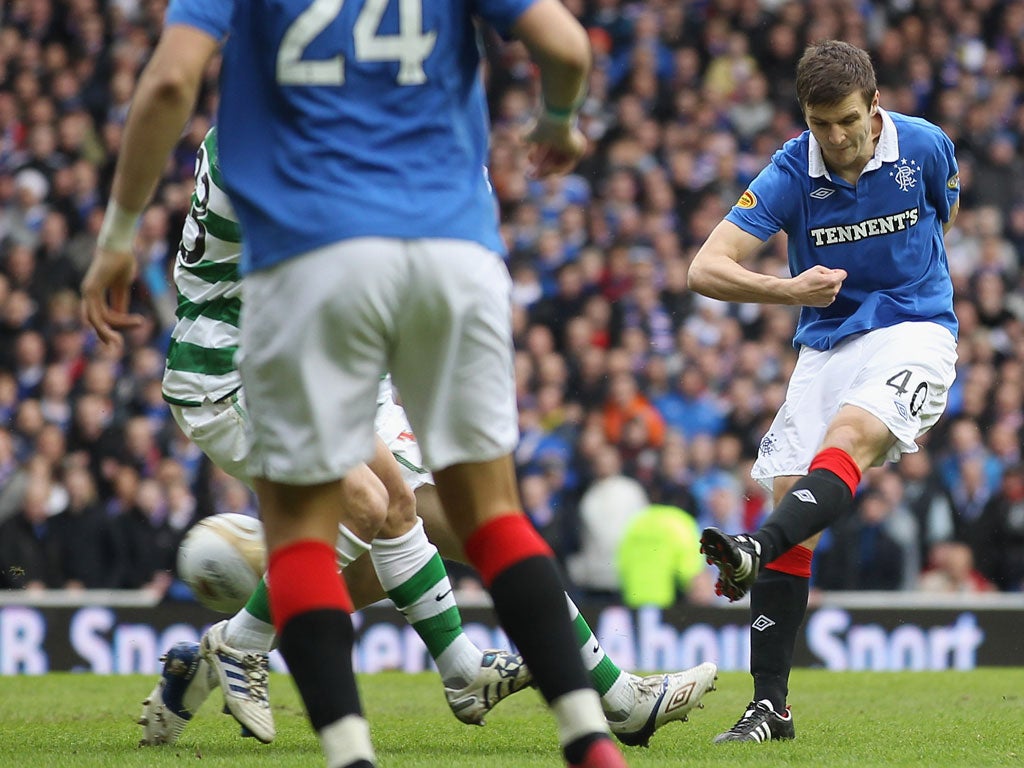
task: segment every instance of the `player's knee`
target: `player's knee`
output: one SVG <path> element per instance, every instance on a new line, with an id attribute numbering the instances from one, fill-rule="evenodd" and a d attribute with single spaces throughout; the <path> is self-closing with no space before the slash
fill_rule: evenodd
<path id="1" fill-rule="evenodd" d="M 844 406 L 829 427 L 820 449 L 837 448 L 848 454 L 857 464 L 862 471 L 871 466 L 879 457 L 884 455 L 895 439 L 885 424 L 873 414 L 854 406 Z"/>
<path id="2" fill-rule="evenodd" d="M 388 519 L 389 497 L 384 485 L 372 473 L 368 472 L 347 477 L 343 485 L 343 523 L 363 541 L 371 541 Z"/>
<path id="3" fill-rule="evenodd" d="M 378 536 L 382 538 L 395 538 L 402 535 L 410 530 L 416 522 L 417 517 L 415 496 L 412 491 L 406 484 L 402 483 L 399 487 L 392 489 L 389 494 L 386 518 L 381 527 Z"/>

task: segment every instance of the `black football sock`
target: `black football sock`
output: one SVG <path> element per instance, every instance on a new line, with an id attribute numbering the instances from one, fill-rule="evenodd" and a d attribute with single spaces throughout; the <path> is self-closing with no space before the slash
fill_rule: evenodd
<path id="1" fill-rule="evenodd" d="M 566 759 L 570 764 L 580 762 L 595 741 L 609 737 L 598 694 L 591 686 L 580 654 L 565 595 L 564 586 L 549 548 L 522 513 L 511 513 L 488 519 L 468 537 L 465 543 L 466 556 L 477 568 L 492 598 L 495 611 L 508 637 L 518 648 L 532 673 L 536 686 L 548 703 L 558 724 L 559 738 Z"/>
<path id="2" fill-rule="evenodd" d="M 750 641 L 750 668 L 754 683 L 754 701 L 768 699 L 777 713 L 784 713 L 786 704 L 793 652 L 798 632 L 806 614 L 809 589 L 809 578 L 766 568 L 752 587 L 750 593 L 750 614 L 751 618 Z"/>
<path id="3" fill-rule="evenodd" d="M 591 687 L 582 664 L 565 664 L 566 654 L 579 656 L 564 594 L 564 586 L 552 560 L 542 557 L 531 557 L 516 564 L 497 575 L 490 588 L 495 610 L 503 627 L 528 662 L 530 669 L 543 696 L 550 703 L 568 693 Z M 562 745 L 564 757 L 569 764 L 580 764 L 593 741 L 606 736 L 603 732 L 591 732 Z"/>
<path id="4" fill-rule="evenodd" d="M 775 559 L 794 546 L 810 538 L 823 530 L 852 509 L 853 495 L 848 484 L 833 472 L 827 469 L 815 469 L 795 483 L 792 488 L 765 521 L 757 532 L 750 535 L 761 544 L 761 566 Z"/>
<path id="5" fill-rule="evenodd" d="M 810 462 L 808 474 L 796 482 L 786 494 L 753 537 L 761 546 L 760 561 L 762 568 L 797 545 L 820 532 L 852 509 L 853 497 L 861 478 L 861 469 L 851 455 L 838 447 L 828 447 L 821 450 Z"/>
<path id="6" fill-rule="evenodd" d="M 563 585 L 552 560 L 542 557 L 531 557 L 513 565 L 497 575 L 490 587 L 494 607 L 502 626 L 525 658 L 543 696 L 549 703 L 569 692 L 591 687 L 582 665 L 564 663 L 570 648 L 573 657 L 580 657 L 568 612 Z"/>
<path id="7" fill-rule="evenodd" d="M 352 651 L 354 635 L 351 617 L 342 610 L 312 610 L 295 616 L 285 624 L 280 634 L 280 650 L 305 704 L 312 726 L 316 731 L 349 715 L 362 715 L 352 664 Z"/>

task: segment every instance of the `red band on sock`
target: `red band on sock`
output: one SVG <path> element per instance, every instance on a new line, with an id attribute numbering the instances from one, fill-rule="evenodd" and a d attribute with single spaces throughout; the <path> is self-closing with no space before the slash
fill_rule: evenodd
<path id="1" fill-rule="evenodd" d="M 810 465 L 809 472 L 818 469 L 825 469 L 835 474 L 849 487 L 851 494 L 855 495 L 862 475 L 861 471 L 856 463 L 850 455 L 838 447 L 830 447 L 822 450 L 815 456 Z"/>
<path id="2" fill-rule="evenodd" d="M 499 574 L 522 560 L 537 556 L 553 557 L 552 551 L 536 531 L 525 515 L 520 513 L 509 513 L 489 520 L 477 528 L 464 543 L 468 561 L 478 570 L 485 587 L 489 588 Z"/>
<path id="3" fill-rule="evenodd" d="M 296 615 L 319 609 L 336 609 L 351 613 L 353 606 L 346 587 L 337 569 L 334 548 L 322 541 L 313 539 L 303 539 L 278 548 L 270 553 L 268 571 L 268 595 L 272 618 L 278 633 Z"/>
<path id="4" fill-rule="evenodd" d="M 811 565 L 814 551 L 801 545 L 796 545 L 765 566 L 769 569 L 795 576 L 809 579 L 811 575 Z"/>

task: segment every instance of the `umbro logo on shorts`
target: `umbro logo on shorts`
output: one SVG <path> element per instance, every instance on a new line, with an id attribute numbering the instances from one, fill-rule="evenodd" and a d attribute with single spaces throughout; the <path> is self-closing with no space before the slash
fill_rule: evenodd
<path id="1" fill-rule="evenodd" d="M 809 193 L 810 197 L 820 200 L 823 200 L 835 193 L 835 189 L 827 187 L 820 187 Z"/>
<path id="2" fill-rule="evenodd" d="M 751 625 L 752 629 L 761 632 L 775 625 L 775 622 L 763 614 L 760 614 L 757 618 Z"/>
<path id="3" fill-rule="evenodd" d="M 817 500 L 811 491 L 807 489 L 799 489 L 791 493 L 799 500 L 805 503 L 817 504 Z"/>

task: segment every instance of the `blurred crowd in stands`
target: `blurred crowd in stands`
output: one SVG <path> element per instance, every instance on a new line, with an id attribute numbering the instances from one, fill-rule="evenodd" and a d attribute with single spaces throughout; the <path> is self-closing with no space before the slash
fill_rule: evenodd
<path id="1" fill-rule="evenodd" d="M 855 514 L 830 531 L 815 560 L 815 584 L 824 589 L 925 589 L 944 593 L 1020 589 L 1024 580 L 1024 291 L 1024 3 L 1020 0 L 565 0 L 589 29 L 596 62 L 580 121 L 592 148 L 572 176 L 531 182 L 518 136 L 533 114 L 539 89 L 524 48 L 484 31 L 493 127 L 491 178 L 498 198 L 514 284 L 517 381 L 522 437 L 517 453 L 525 510 L 559 555 L 580 592 L 613 597 L 618 593 L 617 550 L 627 527 L 650 503 L 678 508 L 678 514 L 735 532 L 756 526 L 771 498 L 747 476 L 760 439 L 782 400 L 793 362 L 793 308 L 720 303 L 688 292 L 685 273 L 693 252 L 780 145 L 804 129 L 794 95 L 794 67 L 807 41 L 838 37 L 872 51 L 885 108 L 926 117 L 940 125 L 956 143 L 962 189 L 960 217 L 947 240 L 961 326 L 958 375 L 946 414 L 917 453 L 866 474 Z M 177 306 L 170 274 L 192 189 L 194 152 L 216 114 L 218 67 L 212 66 L 194 117 L 138 230 L 139 279 L 134 300 L 148 322 L 128 335 L 123 351 L 101 347 L 79 321 L 77 287 L 94 246 L 133 89 L 161 28 L 165 0 L 4 0 L 0 15 L 0 588 L 169 588 L 176 544 L 195 519 L 224 510 L 256 514 L 249 489 L 215 469 L 181 436 L 160 396 L 163 357 Z M 787 274 L 785 242 L 769 241 L 752 269 Z M 694 600 L 708 600 L 708 589 L 678 584 Z"/>

